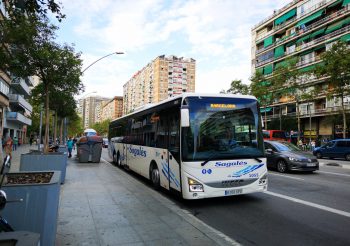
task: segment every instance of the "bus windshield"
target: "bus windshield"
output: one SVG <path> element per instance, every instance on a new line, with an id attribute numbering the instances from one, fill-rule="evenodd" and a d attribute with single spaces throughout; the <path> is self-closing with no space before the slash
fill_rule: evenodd
<path id="1" fill-rule="evenodd" d="M 191 97 L 184 99 L 189 107 L 190 117 L 190 127 L 182 128 L 182 159 L 185 161 L 199 161 L 212 159 L 256 158 L 264 156 L 261 130 L 258 126 L 259 122 L 258 106 L 256 100 L 244 98 L 198 97 Z"/>

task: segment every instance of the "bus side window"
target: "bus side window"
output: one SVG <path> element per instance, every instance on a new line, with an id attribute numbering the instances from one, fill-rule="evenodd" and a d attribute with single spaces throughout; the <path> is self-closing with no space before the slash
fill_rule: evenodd
<path id="1" fill-rule="evenodd" d="M 174 157 L 177 161 L 178 162 L 180 162 L 180 151 L 179 153 L 180 147 L 180 135 L 179 137 L 180 131 L 180 120 L 179 122 L 180 117 L 176 114 L 178 114 L 178 111 L 175 110 L 176 113 L 169 116 L 169 150 Z"/>

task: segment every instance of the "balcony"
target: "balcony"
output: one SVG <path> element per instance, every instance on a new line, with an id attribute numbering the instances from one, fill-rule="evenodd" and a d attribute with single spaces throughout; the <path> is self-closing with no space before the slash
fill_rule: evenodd
<path id="1" fill-rule="evenodd" d="M 273 29 L 266 33 L 258 37 L 257 42 L 256 40 L 257 43 L 262 41 L 265 37 L 279 30 L 288 26 L 294 22 L 295 21 L 303 18 L 316 10 L 317 10 L 324 6 L 332 3 L 338 1 L 336 0 L 325 0 L 321 2 L 313 6 L 312 6 L 303 13 L 296 17 L 295 17 L 280 25 L 274 26 Z M 265 22 L 271 19 L 275 16 L 282 12 L 290 6 L 296 3 L 301 0 L 295 0 L 291 3 L 290 3 L 286 6 L 280 10 L 275 12 L 273 15 L 265 19 L 258 24 L 253 27 L 252 30 L 254 29 Z"/>
<path id="2" fill-rule="evenodd" d="M 311 117 L 317 117 L 331 115 L 341 114 L 341 106 L 335 106 L 333 107 L 329 107 L 321 109 L 320 108 L 312 109 L 311 110 Z M 310 112 L 306 111 L 300 110 L 300 118 L 309 118 L 310 116 Z M 269 121 L 270 121 L 273 119 L 280 118 L 280 114 L 274 114 L 270 115 L 267 115 L 266 119 Z M 296 117 L 296 112 L 292 112 L 287 114 L 282 114 L 291 117 Z M 348 113 L 350 110 L 350 105 L 345 105 L 345 109 Z M 264 114 L 262 113 L 263 120 L 265 118 Z"/>
<path id="3" fill-rule="evenodd" d="M 7 112 L 6 115 L 6 119 L 9 121 L 13 121 L 27 125 L 31 125 L 32 124 L 32 120 L 26 117 L 22 114 L 17 112 Z"/>
<path id="4" fill-rule="evenodd" d="M 34 81 L 33 77 L 27 77 L 25 80 L 27 84 L 27 85 L 32 86 L 34 85 Z"/>
<path id="5" fill-rule="evenodd" d="M 20 78 L 14 78 L 16 79 L 12 79 L 11 87 L 12 87 L 20 94 L 24 95 L 29 96 L 30 91 L 29 87 L 25 81 L 24 79 Z"/>
<path id="6" fill-rule="evenodd" d="M 320 27 L 324 24 L 329 22 L 329 20 L 335 21 L 346 15 L 350 12 L 350 8 L 348 4 L 347 6 L 346 6 L 340 10 L 322 19 L 321 19 L 305 28 L 306 29 L 301 29 L 290 35 L 280 39 L 280 40 L 276 41 L 271 45 L 267 47 L 264 47 L 258 50 L 255 51 L 256 55 L 258 55 L 263 52 L 271 49 L 275 47 L 284 43 L 290 42 L 291 40 L 299 37 L 306 34 L 310 34 L 316 27 Z M 274 31 L 272 30 L 267 33 L 271 35 Z M 262 40 L 258 40 L 257 43 L 261 41 Z M 265 35 L 268 36 L 270 35 Z"/>
<path id="7" fill-rule="evenodd" d="M 10 94 L 8 95 L 10 103 L 18 106 L 26 110 L 31 113 L 33 109 L 31 105 L 20 95 L 14 94 Z"/>
<path id="8" fill-rule="evenodd" d="M 347 26 L 328 34 L 313 40 L 307 43 L 305 43 L 299 46 L 294 50 L 289 52 L 285 52 L 285 54 L 284 55 L 277 58 L 273 57 L 270 58 L 256 63 L 256 68 L 271 62 L 274 61 L 279 61 L 284 59 L 285 57 L 290 55 L 294 53 L 298 53 L 302 51 L 315 46 L 323 42 L 328 41 L 328 42 L 333 40 L 334 39 L 338 36 L 342 34 L 348 33 L 350 30 L 350 26 Z"/>

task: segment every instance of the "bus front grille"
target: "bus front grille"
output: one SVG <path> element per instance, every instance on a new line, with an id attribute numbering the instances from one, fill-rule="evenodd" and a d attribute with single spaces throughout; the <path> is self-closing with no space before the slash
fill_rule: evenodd
<path id="1" fill-rule="evenodd" d="M 231 180 L 227 180 L 215 182 L 205 183 L 205 185 L 215 188 L 225 188 L 236 187 L 245 186 L 250 184 L 253 183 L 259 179 L 257 178 L 253 178 L 255 179 L 243 179 Z"/>

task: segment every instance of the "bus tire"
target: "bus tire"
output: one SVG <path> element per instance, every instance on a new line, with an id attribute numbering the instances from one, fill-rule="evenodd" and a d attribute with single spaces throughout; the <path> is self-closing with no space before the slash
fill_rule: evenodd
<path id="1" fill-rule="evenodd" d="M 120 169 L 122 166 L 120 155 L 118 151 L 116 162 L 116 164 Z"/>
<path id="2" fill-rule="evenodd" d="M 116 154 L 114 150 L 113 154 L 112 161 L 115 166 L 117 163 Z"/>
<path id="3" fill-rule="evenodd" d="M 156 164 L 154 163 L 152 163 L 150 167 L 150 179 L 154 189 L 157 190 L 161 189 L 160 188 L 160 175 L 159 170 Z"/>

